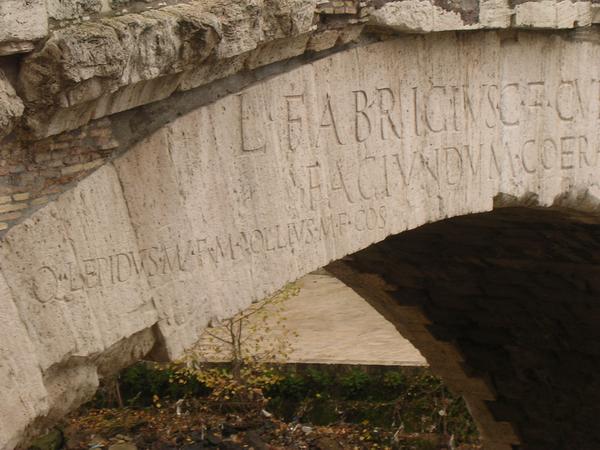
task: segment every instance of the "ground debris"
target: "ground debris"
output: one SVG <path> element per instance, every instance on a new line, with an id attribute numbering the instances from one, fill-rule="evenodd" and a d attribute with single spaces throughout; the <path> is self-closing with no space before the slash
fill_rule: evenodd
<path id="1" fill-rule="evenodd" d="M 427 433 L 402 434 L 393 429 L 384 429 L 363 424 L 338 423 L 325 426 L 284 422 L 273 416 L 267 417 L 259 412 L 233 414 L 217 411 L 196 398 L 187 402 L 185 412 L 178 412 L 178 404 L 163 404 L 162 407 L 93 409 L 82 410 L 69 417 L 63 427 L 65 450 L 190 450 L 213 449 L 233 450 L 244 449 L 267 450 L 302 449 L 312 450 L 421 449 L 441 450 L 448 449 L 449 436 Z M 481 449 L 478 445 L 462 446 L 458 449 L 465 450 Z"/>

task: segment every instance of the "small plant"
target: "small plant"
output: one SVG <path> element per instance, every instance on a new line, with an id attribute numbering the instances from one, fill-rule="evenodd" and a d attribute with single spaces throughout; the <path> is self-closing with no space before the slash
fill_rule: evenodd
<path id="1" fill-rule="evenodd" d="M 207 329 L 201 343 L 185 362 L 186 370 L 191 370 L 198 381 L 211 389 L 210 398 L 220 408 L 227 407 L 246 411 L 263 409 L 267 401 L 264 392 L 283 378 L 274 367 L 274 363 L 285 361 L 291 348 L 289 342 L 290 330 L 286 327 L 283 312 L 283 303 L 291 297 L 298 294 L 299 288 L 294 284 L 289 284 L 272 296 L 262 301 L 253 304 L 246 310 Z M 208 360 L 215 355 L 223 355 L 227 366 L 216 366 Z M 279 330 L 279 336 L 273 336 L 273 329 Z"/>
<path id="2" fill-rule="evenodd" d="M 358 368 L 354 368 L 346 374 L 340 377 L 340 383 L 345 397 L 349 399 L 353 399 L 361 396 L 365 390 L 371 383 L 371 378 L 365 371 Z"/>

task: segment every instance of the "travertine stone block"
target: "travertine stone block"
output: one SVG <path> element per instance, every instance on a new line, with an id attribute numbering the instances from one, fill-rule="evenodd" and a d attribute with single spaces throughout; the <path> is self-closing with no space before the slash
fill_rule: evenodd
<path id="1" fill-rule="evenodd" d="M 48 21 L 46 9 L 46 5 L 44 0 L 2 0 L 0 3 L 0 56 L 5 55 L 30 51 L 34 49 L 34 42 L 46 36 L 48 32 Z"/>

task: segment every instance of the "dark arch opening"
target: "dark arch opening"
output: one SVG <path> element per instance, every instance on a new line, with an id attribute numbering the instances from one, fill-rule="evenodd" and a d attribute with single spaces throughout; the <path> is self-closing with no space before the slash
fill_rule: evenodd
<path id="1" fill-rule="evenodd" d="M 433 370 L 465 398 L 478 425 L 487 448 L 510 449 L 600 449 L 600 443 L 600 250 L 600 218 L 575 211 L 528 208 L 502 208 L 491 212 L 448 219 L 391 237 L 330 265 L 328 269 L 359 293 L 395 325 L 427 358 Z"/>

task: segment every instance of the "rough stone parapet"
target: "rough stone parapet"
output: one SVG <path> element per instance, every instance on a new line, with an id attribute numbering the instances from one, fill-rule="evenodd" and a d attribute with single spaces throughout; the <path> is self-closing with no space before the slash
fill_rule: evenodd
<path id="1" fill-rule="evenodd" d="M 222 36 L 221 26 L 216 17 L 190 5 L 179 5 L 174 7 L 138 15 L 131 15 L 95 23 L 89 23 L 65 28 L 55 31 L 41 49 L 23 61 L 20 79 L 21 92 L 30 109 L 37 112 L 28 117 L 28 125 L 42 135 L 52 134 L 82 125 L 94 116 L 94 110 L 102 109 L 102 105 L 96 105 L 81 119 L 65 117 L 65 111 L 71 111 L 78 116 L 83 112 L 75 107 L 97 100 L 100 104 L 113 99 L 109 96 L 125 86 L 135 86 L 146 81 L 180 73 L 185 69 L 201 63 L 212 53 Z M 126 108 L 141 105 L 140 94 L 126 101 Z M 170 94 L 168 89 L 153 94 L 149 101 L 161 98 Z M 119 112 L 119 106 L 111 105 L 105 113 Z M 169 88 L 174 88 L 173 83 L 166 83 Z"/>
<path id="2" fill-rule="evenodd" d="M 18 52 L 32 52 L 23 60 L 20 74 L 14 86 L 26 105 L 21 130 L 31 138 L 37 139 L 75 129 L 93 120 L 166 98 L 178 91 L 189 90 L 227 76 L 310 52 L 319 52 L 344 45 L 364 35 L 384 35 L 513 28 L 536 29 L 568 29 L 589 27 L 600 20 L 599 6 L 591 2 L 551 1 L 509 2 L 505 0 L 492 0 L 453 2 L 422 0 L 385 1 L 331 0 L 273 0 L 266 2 L 255 0 L 225 0 L 147 3 L 95 0 L 47 3 L 36 1 L 21 5 L 22 0 L 11 0 L 0 5 L 0 55 Z"/>

